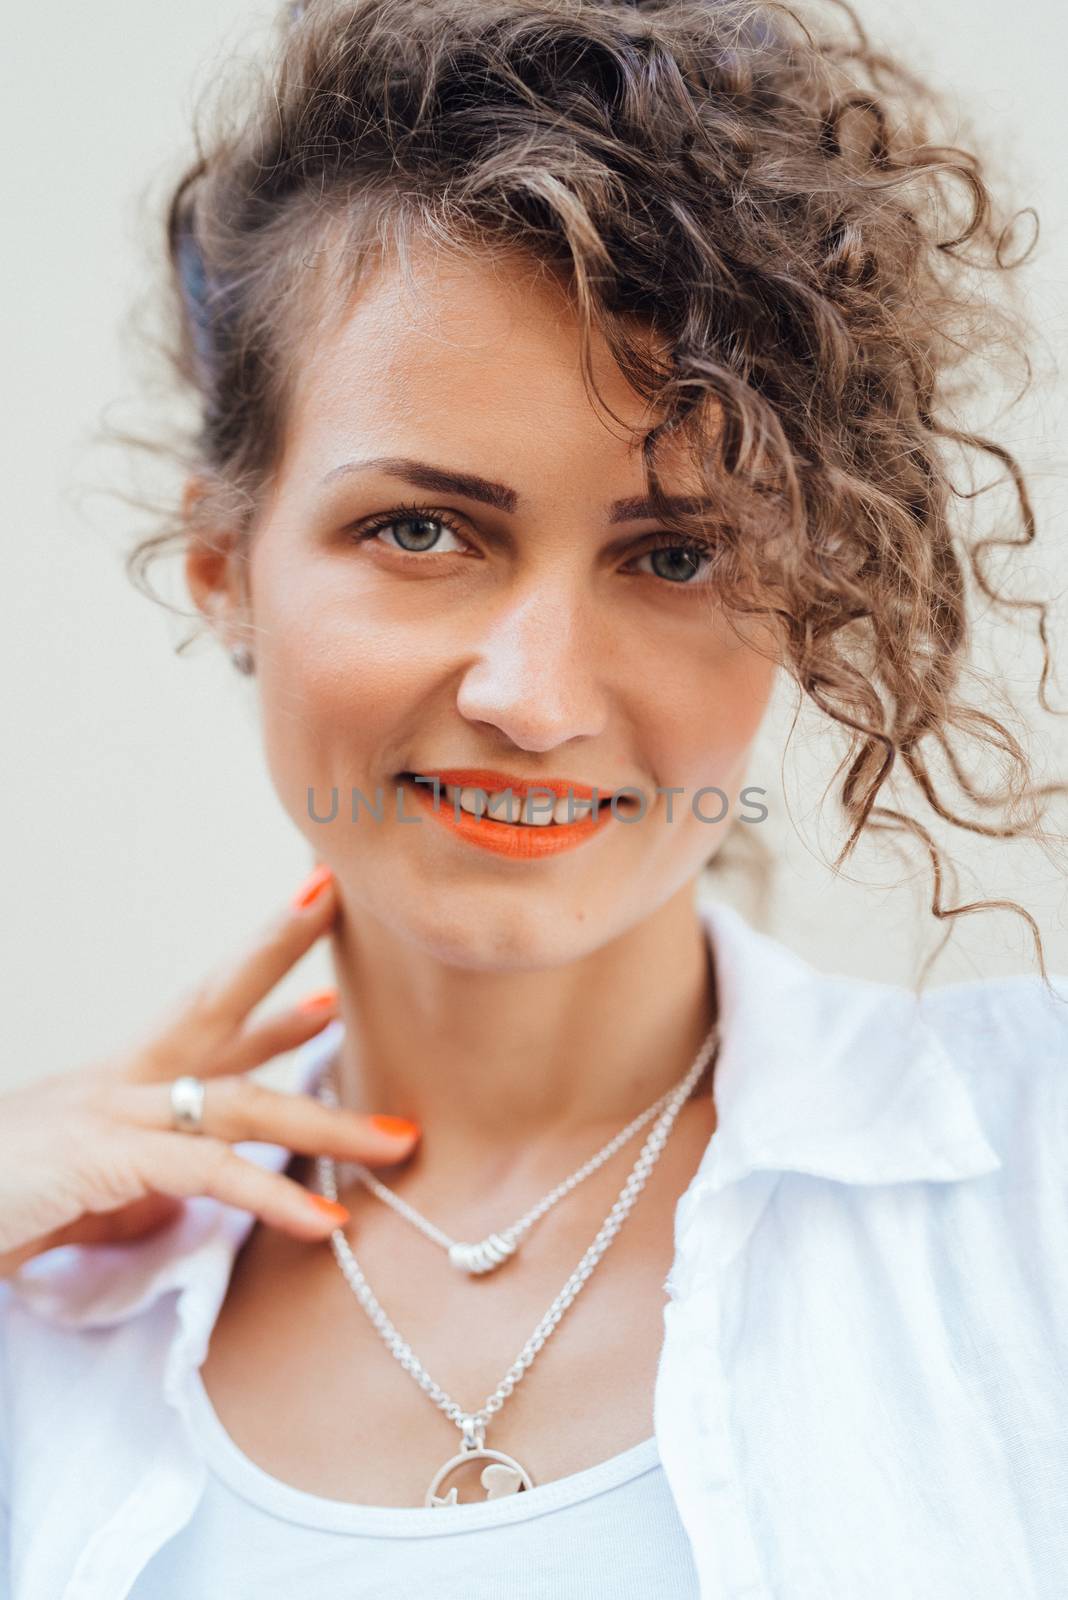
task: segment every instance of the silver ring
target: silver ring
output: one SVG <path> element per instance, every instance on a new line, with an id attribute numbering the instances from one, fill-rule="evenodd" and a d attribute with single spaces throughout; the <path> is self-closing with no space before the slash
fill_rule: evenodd
<path id="1" fill-rule="evenodd" d="M 195 1076 L 182 1076 L 172 1082 L 170 1090 L 170 1101 L 172 1113 L 172 1122 L 174 1130 L 198 1134 L 203 1132 L 203 1114 L 205 1095 L 205 1083 Z"/>

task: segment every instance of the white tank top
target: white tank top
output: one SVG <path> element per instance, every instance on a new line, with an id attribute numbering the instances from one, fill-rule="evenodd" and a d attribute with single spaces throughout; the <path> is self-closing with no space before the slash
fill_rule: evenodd
<path id="1" fill-rule="evenodd" d="M 678 1516 L 652 1437 L 598 1465 L 513 1496 L 449 1508 L 368 1506 L 318 1497 L 277 1480 L 247 1458 L 225 1430 L 195 1369 L 190 1378 L 191 1419 L 208 1474 L 204 1493 L 189 1523 L 153 1556 L 128 1594 L 133 1600 L 347 1600 L 546 1600 L 698 1600 L 699 1590 L 689 1542 Z"/>

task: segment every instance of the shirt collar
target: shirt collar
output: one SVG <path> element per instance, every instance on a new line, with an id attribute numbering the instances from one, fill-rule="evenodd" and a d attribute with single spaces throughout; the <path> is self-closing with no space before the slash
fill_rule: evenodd
<path id="1" fill-rule="evenodd" d="M 925 1002 L 903 987 L 821 972 L 723 903 L 705 901 L 697 907 L 712 949 L 719 1001 L 721 1042 L 713 1078 L 718 1122 L 690 1188 L 718 1190 L 758 1170 L 796 1171 L 864 1186 L 918 1180 L 952 1181 L 986 1173 L 1002 1165 L 980 1126 L 966 1083 L 925 1014 Z M 59 1247 L 24 1264 L 8 1281 L 36 1313 L 66 1326 L 96 1328 L 128 1319 L 171 1290 L 179 1293 L 180 1338 L 167 1371 L 170 1389 L 183 1366 L 202 1362 L 236 1255 L 253 1224 L 253 1215 L 202 1196 L 188 1201 L 181 1217 L 157 1234 L 134 1244 Z M 295 1054 L 291 1087 L 308 1092 L 344 1032 L 336 1020 Z M 274 1171 L 286 1166 L 289 1153 L 279 1146 L 247 1142 L 237 1147 L 242 1156 Z"/>
<path id="2" fill-rule="evenodd" d="M 902 986 L 821 972 L 785 945 L 750 926 L 733 907 L 709 901 L 700 908 L 713 950 L 720 1006 L 721 1044 L 713 1078 L 718 1125 L 697 1173 L 698 1180 L 717 1190 L 757 1170 L 794 1171 L 865 1186 L 916 1180 L 949 1181 L 984 1174 L 1003 1164 L 985 1137 L 967 1084 L 928 1017 L 939 991 L 922 997 Z"/>

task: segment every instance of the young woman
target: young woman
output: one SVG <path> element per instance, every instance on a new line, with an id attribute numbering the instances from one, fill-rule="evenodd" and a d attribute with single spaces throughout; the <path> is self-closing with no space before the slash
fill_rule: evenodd
<path id="1" fill-rule="evenodd" d="M 942 900 L 944 860 L 918 815 L 877 802 L 903 771 L 928 811 L 984 834 L 1044 837 L 1025 753 L 998 719 L 964 695 L 971 605 L 991 579 L 963 532 L 949 449 L 995 458 L 1013 475 L 1024 542 L 1034 530 L 1013 457 L 954 422 L 949 381 L 968 347 L 988 353 L 1003 329 L 992 300 L 970 299 L 969 260 L 1003 268 L 1010 254 L 978 161 L 930 142 L 920 85 L 827 16 L 747 3 L 632 5 L 582 0 L 358 0 L 288 15 L 262 86 L 206 136 L 168 215 L 180 372 L 201 406 L 180 513 L 134 560 L 179 546 L 195 606 L 257 690 L 269 778 L 320 863 L 290 906 L 230 971 L 207 980 L 136 1049 L 10 1095 L 2 1127 L 4 1593 L 16 1600 L 161 1600 L 165 1596 L 657 1596 L 775 1600 L 1060 1597 L 1067 1568 L 1068 980 L 1048 976 L 1034 919 L 1039 973 L 919 991 L 822 973 L 698 886 L 730 826 L 757 825 L 762 790 L 746 783 L 751 747 L 776 684 L 788 678 L 851 740 L 840 792 L 852 845 L 877 825 L 929 844 L 936 918 L 977 910 Z M 296 960 L 328 936 L 338 989 L 269 1021 L 249 1016 Z M 294 1095 L 252 1081 L 248 1070 L 299 1044 Z M 968 763 L 986 750 L 1013 769 L 1003 793 L 980 793 Z"/>

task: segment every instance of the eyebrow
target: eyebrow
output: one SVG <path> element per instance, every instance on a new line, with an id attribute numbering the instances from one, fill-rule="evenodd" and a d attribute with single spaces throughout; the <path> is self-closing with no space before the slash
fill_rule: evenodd
<path id="1" fill-rule="evenodd" d="M 521 500 L 518 492 L 509 486 L 468 473 L 441 468 L 412 458 L 387 456 L 344 462 L 330 470 L 321 481 L 325 485 L 351 473 L 376 471 L 430 492 L 455 494 L 487 505 L 512 515 L 518 508 Z M 608 521 L 612 524 L 652 517 L 658 514 L 647 495 L 616 500 L 609 507 Z M 704 498 L 688 496 L 667 496 L 667 504 L 674 512 L 691 513 L 712 510 L 712 503 Z"/>

